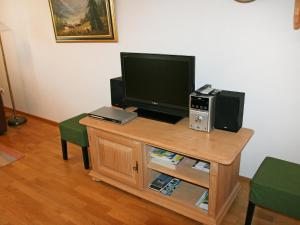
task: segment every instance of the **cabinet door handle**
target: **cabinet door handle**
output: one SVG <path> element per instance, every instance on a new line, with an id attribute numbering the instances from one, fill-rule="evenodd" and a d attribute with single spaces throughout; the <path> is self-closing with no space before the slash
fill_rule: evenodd
<path id="1" fill-rule="evenodd" d="M 133 166 L 133 170 L 137 172 L 138 172 L 138 163 L 137 160 L 135 166 Z"/>

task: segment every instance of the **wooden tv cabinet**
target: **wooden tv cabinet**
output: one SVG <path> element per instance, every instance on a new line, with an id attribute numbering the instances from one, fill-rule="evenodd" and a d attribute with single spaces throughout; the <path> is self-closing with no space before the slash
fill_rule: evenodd
<path id="1" fill-rule="evenodd" d="M 137 196 L 162 206 L 207 225 L 215 225 L 220 223 L 237 195 L 240 185 L 238 181 L 241 152 L 253 134 L 253 130 L 242 128 L 237 134 L 220 130 L 214 130 L 208 133 L 193 130 L 188 127 L 188 119 L 186 118 L 174 125 L 139 117 L 124 125 L 120 125 L 92 118 L 86 117 L 79 122 L 87 126 L 90 148 L 92 167 L 90 174 L 94 180 L 103 181 Z M 152 162 L 149 150 L 155 147 L 186 156 L 174 170 Z M 160 172 L 182 180 L 170 197 L 148 187 Z M 195 204 L 205 190 L 208 190 L 209 196 L 208 210 L 197 207 Z M 197 170 L 191 167 L 198 159 L 210 163 L 210 172 L 205 172 Z"/>

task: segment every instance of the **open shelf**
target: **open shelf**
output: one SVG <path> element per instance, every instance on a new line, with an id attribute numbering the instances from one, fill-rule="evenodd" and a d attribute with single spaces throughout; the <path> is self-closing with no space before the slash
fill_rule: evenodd
<path id="1" fill-rule="evenodd" d="M 155 163 L 150 161 L 147 166 L 150 170 L 151 169 L 167 174 L 171 176 L 176 177 L 182 180 L 188 181 L 188 182 L 208 188 L 209 188 L 209 173 L 194 169 L 192 167 L 196 161 L 192 159 L 185 157 L 179 164 L 176 168 L 174 171 L 174 169 L 170 169 L 161 165 Z"/>
<path id="2" fill-rule="evenodd" d="M 161 192 L 153 190 L 148 187 L 149 186 L 145 187 L 146 191 L 156 195 L 160 197 L 161 198 L 167 199 L 178 203 L 183 204 L 188 207 L 191 208 L 201 211 L 203 213 L 207 213 L 207 211 L 196 206 L 196 203 L 202 195 L 202 194 L 208 189 L 194 184 L 188 183 L 190 182 L 181 181 L 179 185 L 175 188 L 173 192 L 170 196 L 162 194 Z M 152 177 L 148 185 L 158 176 L 159 172 L 153 171 L 152 172 Z"/>
<path id="3" fill-rule="evenodd" d="M 209 174 L 210 173 L 199 170 L 192 168 L 192 166 L 198 161 L 189 157 L 184 157 L 184 159 L 177 165 L 175 169 L 171 169 L 165 166 L 151 161 L 151 157 L 149 153 L 149 151 L 154 147 L 147 145 L 146 145 L 145 149 L 146 154 L 147 168 L 150 169 L 172 176 L 191 183 L 194 184 L 199 185 L 206 188 L 209 188 Z"/>

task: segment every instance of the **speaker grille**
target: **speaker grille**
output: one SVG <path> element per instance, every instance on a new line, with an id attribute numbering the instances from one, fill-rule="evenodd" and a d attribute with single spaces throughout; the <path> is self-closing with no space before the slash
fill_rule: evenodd
<path id="1" fill-rule="evenodd" d="M 215 128 L 229 131 L 236 132 L 240 129 L 242 125 L 243 117 L 244 101 L 245 93 L 241 92 L 223 91 L 217 96 L 216 100 L 215 113 L 215 121 L 214 126 Z"/>
<path id="2" fill-rule="evenodd" d="M 114 106 L 123 108 L 125 107 L 123 95 L 123 86 L 122 77 L 116 77 L 118 78 L 113 78 L 110 80 L 111 96 L 111 104 Z"/>

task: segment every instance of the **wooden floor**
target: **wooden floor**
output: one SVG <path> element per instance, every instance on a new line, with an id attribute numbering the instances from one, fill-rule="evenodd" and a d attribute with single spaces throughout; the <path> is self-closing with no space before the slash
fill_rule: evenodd
<path id="1" fill-rule="evenodd" d="M 88 170 L 84 170 L 81 155 L 81 148 L 70 144 L 68 161 L 63 161 L 61 155 L 60 140 L 58 128 L 54 125 L 35 118 L 28 117 L 28 123 L 18 127 L 8 128 L 8 132 L 0 137 L 0 142 L 25 154 L 24 158 L 0 169 L 0 225 L 127 225 L 199 225 L 200 223 L 194 221 L 141 199 L 103 183 L 92 181 L 88 174 Z M 221 225 L 243 225 L 248 197 L 248 180 L 242 179 L 242 189 L 226 217 Z M 300 222 L 263 209 L 257 208 L 252 225 L 300 225 Z"/>

